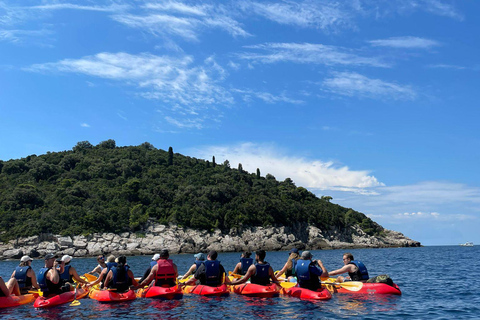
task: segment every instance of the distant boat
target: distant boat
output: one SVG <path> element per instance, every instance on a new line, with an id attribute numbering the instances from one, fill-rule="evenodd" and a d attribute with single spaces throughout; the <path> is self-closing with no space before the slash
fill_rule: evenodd
<path id="1" fill-rule="evenodd" d="M 467 243 L 460 244 L 460 246 L 471 247 L 475 246 L 474 245 L 473 242 L 465 242 Z"/>

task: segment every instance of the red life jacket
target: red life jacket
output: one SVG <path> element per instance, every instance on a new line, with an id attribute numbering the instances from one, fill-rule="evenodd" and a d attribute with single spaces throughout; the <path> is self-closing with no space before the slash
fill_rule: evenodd
<path id="1" fill-rule="evenodd" d="M 157 272 L 155 276 L 155 281 L 162 279 L 176 279 L 177 275 L 175 271 L 173 261 L 170 259 L 159 259 L 157 262 Z"/>

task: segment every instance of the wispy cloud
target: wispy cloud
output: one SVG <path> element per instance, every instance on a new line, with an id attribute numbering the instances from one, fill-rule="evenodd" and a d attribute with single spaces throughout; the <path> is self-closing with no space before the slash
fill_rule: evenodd
<path id="1" fill-rule="evenodd" d="M 414 49 L 412 48 L 427 49 L 436 46 L 440 46 L 441 44 L 440 42 L 433 40 L 424 38 L 409 36 L 403 37 L 393 37 L 386 39 L 381 39 L 368 41 L 372 46 L 376 46 L 398 48 L 403 48 Z"/>
<path id="2" fill-rule="evenodd" d="M 251 101 L 255 98 L 259 99 L 266 103 L 272 104 L 274 103 L 283 102 L 293 104 L 301 104 L 305 101 L 295 99 L 288 97 L 284 94 L 278 95 L 274 95 L 268 92 L 264 92 L 252 90 L 238 89 L 232 89 L 232 92 L 235 92 L 241 94 L 244 101 Z"/>
<path id="3" fill-rule="evenodd" d="M 337 65 L 352 66 L 361 66 L 388 67 L 388 65 L 379 58 L 371 57 L 364 57 L 352 51 L 345 48 L 320 44 L 304 43 L 267 43 L 251 46 L 244 47 L 250 49 L 264 51 L 260 53 L 252 52 L 245 52 L 237 54 L 239 58 L 253 62 L 268 63 L 289 62 L 307 64 L 321 64 L 329 66 Z"/>
<path id="4" fill-rule="evenodd" d="M 322 84 L 324 88 L 328 91 L 338 94 L 352 97 L 353 96 L 363 98 L 382 99 L 411 100 L 415 99 L 417 95 L 414 89 L 409 86 L 404 86 L 388 82 L 378 79 L 372 79 L 354 72 L 335 72 L 333 76 L 324 80 Z"/>
<path id="5" fill-rule="evenodd" d="M 2 30 L 0 28 L 0 41 L 5 41 L 15 43 L 24 43 L 28 39 L 30 39 L 29 41 L 33 41 L 32 39 L 39 37 L 41 37 L 52 34 L 53 32 L 45 29 L 39 30 L 18 30 L 20 29 Z"/>
<path id="6" fill-rule="evenodd" d="M 189 128 L 202 129 L 203 127 L 203 123 L 202 125 L 203 120 L 198 118 L 194 119 L 189 118 L 185 119 L 177 119 L 166 115 L 165 119 L 167 122 L 179 128 Z"/>
<path id="7" fill-rule="evenodd" d="M 456 65 L 442 64 L 435 64 L 433 65 L 428 65 L 427 67 L 431 68 L 442 69 L 462 70 L 468 69 L 465 67 Z"/>
<path id="8" fill-rule="evenodd" d="M 442 16 L 446 16 L 452 18 L 458 19 L 459 20 L 463 20 L 463 15 L 457 11 L 457 9 L 451 4 L 441 0 L 424 0 L 420 2 L 424 4 L 424 6 L 425 10 L 431 13 Z"/>
<path id="9" fill-rule="evenodd" d="M 80 126 L 85 128 L 89 128 L 91 126 L 89 124 L 85 123 L 81 123 Z"/>
<path id="10" fill-rule="evenodd" d="M 228 146 L 207 146 L 190 152 L 200 158 L 209 159 L 214 155 L 218 161 L 228 160 L 235 167 L 237 163 L 242 163 L 243 168 L 250 172 L 255 172 L 258 167 L 261 171 L 263 176 L 269 173 L 275 176 L 280 181 L 289 177 L 299 186 L 324 190 L 339 190 L 339 189 L 362 193 L 368 192 L 368 188 L 384 185 L 380 182 L 366 170 L 360 171 L 352 170 L 346 166 L 341 166 L 331 161 L 313 160 L 300 157 L 296 157 L 288 156 L 283 152 L 274 146 L 261 144 L 249 143 L 243 143 L 238 145 Z"/>
<path id="11" fill-rule="evenodd" d="M 28 6 L 22 7 L 23 9 L 34 10 L 81 10 L 88 11 L 111 12 L 116 12 L 125 10 L 131 7 L 129 5 L 117 4 L 112 4 L 104 6 L 94 5 L 81 5 L 70 3 L 55 3 L 51 3 L 43 4 L 44 5 Z"/>

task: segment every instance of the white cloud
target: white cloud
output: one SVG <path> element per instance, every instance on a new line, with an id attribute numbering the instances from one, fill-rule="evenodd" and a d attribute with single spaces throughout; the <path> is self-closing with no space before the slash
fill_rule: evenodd
<path id="1" fill-rule="evenodd" d="M 379 79 L 372 79 L 354 72 L 335 72 L 333 76 L 324 80 L 322 84 L 328 91 L 338 94 L 348 96 L 356 96 L 362 98 L 382 99 L 409 100 L 415 99 L 417 95 L 414 89 L 409 86 L 403 86 L 398 84 L 386 82 Z"/>
<path id="2" fill-rule="evenodd" d="M 434 65 L 428 65 L 427 67 L 432 68 L 445 69 L 460 70 L 464 70 L 467 68 L 465 67 L 456 65 L 442 64 L 436 64 Z"/>
<path id="3" fill-rule="evenodd" d="M 89 124 L 85 123 L 81 123 L 80 126 L 85 128 L 89 128 L 91 126 Z"/>
<path id="4" fill-rule="evenodd" d="M 398 48 L 403 48 L 414 49 L 412 48 L 427 49 L 435 46 L 439 46 L 442 44 L 439 42 L 434 40 L 423 38 L 408 36 L 403 37 L 393 37 L 386 39 L 381 39 L 368 41 L 372 46 L 376 46 Z"/>
<path id="5" fill-rule="evenodd" d="M 234 168 L 237 163 L 242 163 L 243 168 L 250 172 L 255 172 L 258 167 L 264 177 L 268 172 L 281 181 L 289 177 L 299 186 L 324 190 L 332 190 L 339 189 L 362 193 L 368 193 L 368 188 L 383 186 L 374 176 L 370 175 L 368 171 L 356 171 L 352 170 L 346 166 L 340 166 L 332 161 L 312 160 L 299 157 L 288 156 L 283 153 L 274 146 L 250 143 L 242 143 L 242 144 L 231 146 L 208 146 L 189 152 L 200 158 L 209 159 L 214 155 L 219 163 L 228 160 Z"/>
<path id="6" fill-rule="evenodd" d="M 379 58 L 371 57 L 363 57 L 348 49 L 339 47 L 320 44 L 304 43 L 267 43 L 257 45 L 247 46 L 248 49 L 257 49 L 263 51 L 263 53 L 247 52 L 239 53 L 238 58 L 255 62 L 268 63 L 289 62 L 307 64 L 321 64 L 329 66 L 337 65 L 352 66 L 361 66 L 388 67 L 388 64 L 382 62 Z"/>
<path id="7" fill-rule="evenodd" d="M 23 9 L 36 10 L 81 10 L 88 11 L 111 12 L 116 12 L 125 10 L 131 7 L 127 5 L 113 4 L 105 6 L 91 5 L 92 6 L 85 5 L 81 5 L 69 3 L 49 3 L 51 4 L 46 4 L 34 6 L 29 6 L 22 7 Z"/>
<path id="8" fill-rule="evenodd" d="M 173 118 L 169 116 L 165 117 L 166 121 L 175 126 L 181 128 L 189 128 L 202 129 L 203 127 L 202 122 L 204 121 L 201 119 L 181 119 L 181 120 Z"/>
<path id="9" fill-rule="evenodd" d="M 37 30 L 25 30 L 15 29 L 5 30 L 7 29 L 1 30 L 0 28 L 0 41 L 5 41 L 15 43 L 24 43 L 26 39 L 34 39 L 39 37 L 43 37 L 50 34 L 53 32 L 45 29 Z M 32 41 L 34 40 L 29 40 Z"/>
<path id="10" fill-rule="evenodd" d="M 169 12 L 173 12 L 191 15 L 202 16 L 206 16 L 208 11 L 209 11 L 213 8 L 207 4 L 192 6 L 181 2 L 175 1 L 165 1 L 160 3 L 156 2 L 150 3 L 146 3 L 143 7 L 147 9 L 153 10 L 157 10 Z"/>
<path id="11" fill-rule="evenodd" d="M 293 104 L 301 104 L 305 101 L 293 99 L 286 96 L 284 94 L 280 95 L 274 95 L 268 92 L 264 92 L 252 90 L 238 89 L 232 89 L 232 92 L 235 92 L 241 94 L 243 98 L 243 100 L 247 101 L 251 101 L 253 96 L 254 97 L 263 101 L 266 103 L 271 104 L 275 103 L 282 102 Z"/>
<path id="12" fill-rule="evenodd" d="M 425 6 L 425 10 L 431 13 L 442 16 L 446 16 L 452 18 L 458 19 L 459 20 L 463 20 L 463 15 L 458 12 L 453 5 L 449 4 L 444 1 L 438 0 L 424 0 L 421 2 L 423 2 Z"/>

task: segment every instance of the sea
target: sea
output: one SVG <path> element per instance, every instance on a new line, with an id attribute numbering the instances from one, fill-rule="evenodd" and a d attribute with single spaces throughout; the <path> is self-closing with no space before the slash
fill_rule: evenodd
<path id="1" fill-rule="evenodd" d="M 94 300 L 87 298 L 80 300 L 81 304 L 77 306 L 64 305 L 47 310 L 37 310 L 31 305 L 0 309 L 0 319 L 133 319 L 351 319 L 480 319 L 480 290 L 477 271 L 479 265 L 480 247 L 442 246 L 428 246 L 415 248 L 394 248 L 311 251 L 315 259 L 321 259 L 328 271 L 342 267 L 342 255 L 346 252 L 352 253 L 357 260 L 361 260 L 367 267 L 371 276 L 387 273 L 399 286 L 402 292 L 402 296 L 372 295 L 334 294 L 332 300 L 322 301 L 310 301 L 284 296 L 268 299 L 252 298 L 231 294 L 227 297 L 211 298 L 194 295 L 184 295 L 182 300 L 166 301 L 147 299 L 137 299 L 128 303 L 112 304 L 101 304 Z M 127 261 L 136 277 L 142 276 L 151 260 L 151 256 L 127 256 Z M 284 251 L 267 252 L 266 260 L 277 270 L 281 269 L 288 257 L 288 252 Z M 170 256 L 177 265 L 180 274 L 185 273 L 192 264 L 194 259 L 192 254 L 180 254 Z M 90 271 L 96 266 L 96 260 L 92 258 L 74 258 L 71 263 L 80 274 Z M 240 257 L 240 253 L 220 253 L 218 258 L 227 270 L 233 270 Z M 0 261 L 0 274 L 5 280 L 10 277 L 18 261 Z M 33 267 L 37 272 L 43 265 L 43 260 L 33 260 Z"/>

